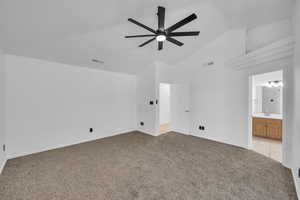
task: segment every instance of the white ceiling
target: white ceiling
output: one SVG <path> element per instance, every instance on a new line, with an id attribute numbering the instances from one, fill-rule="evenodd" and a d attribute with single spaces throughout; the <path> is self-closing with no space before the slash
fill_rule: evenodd
<path id="1" fill-rule="evenodd" d="M 156 61 L 162 61 L 170 64 L 176 63 L 211 41 L 230 28 L 243 27 L 252 27 L 291 17 L 291 10 L 294 0 L 168 0 L 69 0 L 0 0 L 0 46 L 7 53 L 38 58 L 86 67 L 130 73 L 135 73 L 142 70 L 144 66 Z M 142 48 L 137 47 L 147 39 L 124 39 L 125 35 L 144 33 L 149 33 L 137 26 L 128 22 L 127 18 L 133 18 L 154 28 L 157 26 L 156 13 L 158 4 L 166 7 L 166 25 L 169 26 L 194 12 L 198 15 L 198 19 L 180 29 L 188 31 L 193 30 L 201 30 L 200 37 L 177 38 L 186 44 L 181 48 L 167 42 L 163 51 L 158 52 L 155 41 Z M 104 60 L 105 64 L 96 64 L 90 61 L 94 58 Z"/>

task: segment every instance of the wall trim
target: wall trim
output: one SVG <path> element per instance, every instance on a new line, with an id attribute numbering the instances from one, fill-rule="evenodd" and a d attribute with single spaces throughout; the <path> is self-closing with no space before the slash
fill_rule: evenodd
<path id="1" fill-rule="evenodd" d="M 2 164 L 0 166 L 0 175 L 1 175 L 6 164 L 7 160 L 8 159 L 4 159 Z"/>
<path id="2" fill-rule="evenodd" d="M 233 143 L 228 141 L 218 139 L 206 137 L 201 136 L 197 134 L 191 133 L 190 136 L 194 136 L 195 137 L 204 139 L 209 140 L 211 141 L 220 143 L 233 146 L 236 147 L 244 149 L 249 150 L 246 144 L 246 146 L 241 146 L 243 145 Z"/>
<path id="3" fill-rule="evenodd" d="M 198 134 L 190 133 L 183 133 L 182 131 L 174 129 L 170 129 L 172 130 L 169 132 L 174 132 L 180 134 L 188 136 L 191 136 L 204 139 L 220 143 L 229 145 L 234 146 L 240 148 L 246 149 L 248 150 L 247 144 L 246 146 L 244 146 L 230 142 L 222 140 L 209 138 L 207 137 L 199 136 Z M 158 134 L 148 132 L 141 130 L 138 129 L 137 131 L 138 131 L 145 134 L 153 136 L 157 136 L 162 135 L 158 133 Z"/>
<path id="4" fill-rule="evenodd" d="M 171 132 L 174 132 L 185 135 L 192 135 L 189 133 L 185 133 L 182 131 L 178 129 L 172 129 Z"/>
<path id="5" fill-rule="evenodd" d="M 155 137 L 161 135 L 158 133 L 154 133 L 143 130 L 139 129 L 135 130 L 137 131 L 148 135 L 154 136 Z"/>
<path id="6" fill-rule="evenodd" d="M 257 66 L 266 63 L 282 59 L 293 56 L 294 52 L 294 48 L 295 42 L 293 37 L 288 37 L 283 39 L 282 39 L 264 47 L 249 53 L 236 58 L 230 60 L 225 63 L 225 66 L 232 68 L 236 70 L 241 70 Z"/>
<path id="7" fill-rule="evenodd" d="M 296 180 L 300 179 L 298 176 L 298 172 L 297 167 L 296 169 L 295 167 L 291 169 L 294 183 L 296 191 L 298 198 L 300 198 L 300 181 L 298 181 Z"/>
<path id="8" fill-rule="evenodd" d="M 92 138 L 86 139 L 81 141 L 71 142 L 67 144 L 59 145 L 51 147 L 46 147 L 43 149 L 37 151 L 25 152 L 19 153 L 21 154 L 16 153 L 11 154 L 7 154 L 7 160 L 12 159 L 29 155 L 39 153 L 56 149 L 67 147 L 75 145 L 80 144 L 97 140 L 105 138 L 107 138 L 111 137 L 128 133 L 133 132 L 137 129 L 134 128 L 132 129 L 125 130 L 109 133 L 111 134 L 101 136 L 96 138 Z"/>

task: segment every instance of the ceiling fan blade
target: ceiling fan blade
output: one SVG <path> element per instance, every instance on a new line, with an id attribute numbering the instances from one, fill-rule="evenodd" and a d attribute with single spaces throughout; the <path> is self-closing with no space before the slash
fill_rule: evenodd
<path id="1" fill-rule="evenodd" d="M 160 6 L 158 8 L 158 14 L 157 12 L 158 18 L 158 29 L 162 31 L 164 31 L 165 21 L 165 8 Z"/>
<path id="2" fill-rule="evenodd" d="M 165 40 L 169 40 L 168 41 L 177 45 L 180 46 L 184 45 L 185 44 L 173 38 L 169 37 Z"/>
<path id="3" fill-rule="evenodd" d="M 175 32 L 169 33 L 169 36 L 172 37 L 188 36 L 198 36 L 200 33 L 200 31 L 191 31 L 189 32 Z"/>
<path id="4" fill-rule="evenodd" d="M 151 42 L 155 40 L 156 38 L 155 37 L 145 42 L 138 46 L 141 47 L 142 47 Z"/>
<path id="5" fill-rule="evenodd" d="M 151 32 L 156 34 L 156 31 L 149 27 L 143 24 L 142 24 L 139 22 L 131 18 L 130 18 L 127 20 L 139 26 L 144 28 L 145 29 Z"/>
<path id="6" fill-rule="evenodd" d="M 125 36 L 125 38 L 131 38 L 144 37 L 150 37 L 157 36 L 153 34 L 149 34 L 147 35 L 137 35 Z"/>
<path id="7" fill-rule="evenodd" d="M 197 16 L 196 14 L 193 14 L 189 16 L 173 25 L 166 30 L 169 34 L 170 33 L 175 30 L 181 27 L 194 20 L 198 17 Z"/>
<path id="8" fill-rule="evenodd" d="M 163 42 L 158 42 L 158 50 L 162 50 L 163 48 Z"/>

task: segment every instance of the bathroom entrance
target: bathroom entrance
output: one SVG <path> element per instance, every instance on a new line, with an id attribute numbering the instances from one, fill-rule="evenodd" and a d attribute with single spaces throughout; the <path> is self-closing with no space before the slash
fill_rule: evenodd
<path id="1" fill-rule="evenodd" d="M 257 152 L 273 159 L 279 162 L 282 162 L 282 155 L 283 121 L 283 91 L 284 87 L 283 82 L 283 71 L 275 71 L 273 72 L 265 73 L 252 76 L 252 114 L 251 118 L 252 124 L 252 149 Z"/>

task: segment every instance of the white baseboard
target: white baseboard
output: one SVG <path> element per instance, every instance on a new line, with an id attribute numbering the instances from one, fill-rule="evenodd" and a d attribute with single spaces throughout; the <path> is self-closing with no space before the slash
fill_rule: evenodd
<path id="1" fill-rule="evenodd" d="M 184 131 L 175 129 L 172 129 L 171 132 L 174 132 L 185 135 L 192 135 L 189 133 L 184 133 Z"/>
<path id="2" fill-rule="evenodd" d="M 292 174 L 294 182 L 294 183 L 296 190 L 298 198 L 300 198 L 300 178 L 298 176 L 298 169 L 294 167 L 295 168 L 290 169 L 292 170 Z"/>
<path id="3" fill-rule="evenodd" d="M 90 142 L 96 140 L 110 137 L 118 135 L 125 134 L 136 130 L 134 129 L 130 129 L 128 130 L 124 130 L 116 132 L 115 132 L 95 138 L 91 138 L 78 141 L 74 141 L 70 142 L 71 143 L 57 145 L 49 147 L 46 147 L 38 150 L 25 152 L 19 153 L 8 153 L 7 155 L 7 159 L 12 159 L 20 157 L 43 152 L 55 149 L 71 146 L 78 144 L 84 143 L 86 142 Z"/>
<path id="4" fill-rule="evenodd" d="M 159 134 L 154 133 L 146 131 L 139 129 L 136 131 L 149 135 L 154 136 L 158 136 Z"/>
<path id="5" fill-rule="evenodd" d="M 214 141 L 216 142 L 225 144 L 241 148 L 246 149 L 248 149 L 247 145 L 245 146 L 244 146 L 237 144 L 227 141 L 217 139 L 213 138 L 211 138 L 200 136 L 196 134 L 191 133 L 190 135 L 195 137 L 202 138 L 208 140 Z"/>
<path id="6" fill-rule="evenodd" d="M 162 134 L 158 133 L 154 133 L 146 131 L 140 129 L 136 130 L 145 134 L 153 136 L 158 136 Z M 183 131 L 177 130 L 172 130 L 169 132 L 174 132 L 185 135 L 191 135 L 187 133 L 185 133 L 181 132 Z"/>
<path id="7" fill-rule="evenodd" d="M 3 159 L 5 160 L 1 163 L 0 164 L 0 175 L 1 175 L 7 161 L 7 159 Z"/>

